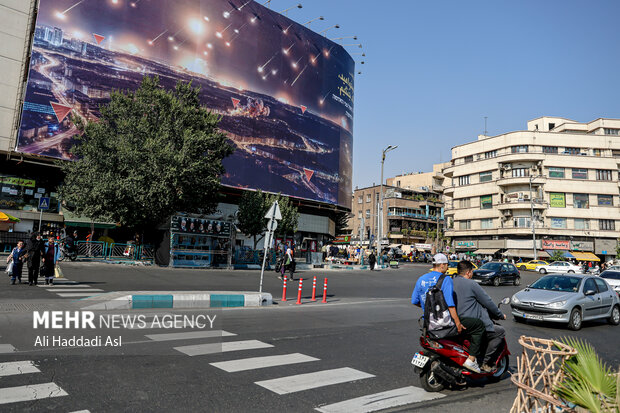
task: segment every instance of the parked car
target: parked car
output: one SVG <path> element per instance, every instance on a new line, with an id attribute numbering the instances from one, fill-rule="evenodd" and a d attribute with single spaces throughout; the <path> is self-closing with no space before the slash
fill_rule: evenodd
<path id="1" fill-rule="evenodd" d="M 598 319 L 607 319 L 610 324 L 615 325 L 620 324 L 620 298 L 614 292 L 605 279 L 595 276 L 577 274 L 573 275 L 549 275 L 542 277 L 523 290 L 514 294 L 511 300 L 512 313 L 517 323 L 525 320 L 546 321 L 560 323 L 566 323 L 571 330 L 580 330 L 583 321 Z"/>
<path id="2" fill-rule="evenodd" d="M 510 282 L 515 286 L 520 285 L 520 273 L 516 267 L 511 263 L 495 262 L 487 262 L 478 269 L 474 270 L 472 279 L 478 283 L 489 284 L 496 286 L 498 286 L 503 283 Z"/>
<path id="3" fill-rule="evenodd" d="M 580 266 L 569 263 L 571 262 L 561 261 L 555 261 L 548 265 L 542 265 L 537 267 L 536 269 L 540 274 L 555 273 L 582 273 L 583 269 Z"/>
<path id="4" fill-rule="evenodd" d="M 522 271 L 525 270 L 536 271 L 537 267 L 538 267 L 542 265 L 549 265 L 549 263 L 545 261 L 539 260 L 533 260 L 525 263 L 521 263 L 517 264 L 518 269 Z"/>
<path id="5" fill-rule="evenodd" d="M 606 280 L 609 285 L 620 295 L 620 269 L 618 270 L 605 270 L 598 276 Z"/>
<path id="6" fill-rule="evenodd" d="M 446 275 L 453 275 L 457 274 L 457 266 L 459 262 L 460 261 L 449 261 L 449 266 L 447 272 L 446 270 Z M 473 268 L 474 270 L 478 269 L 478 266 L 472 262 Z M 432 266 L 431 269 L 428 271 L 432 271 Z"/>

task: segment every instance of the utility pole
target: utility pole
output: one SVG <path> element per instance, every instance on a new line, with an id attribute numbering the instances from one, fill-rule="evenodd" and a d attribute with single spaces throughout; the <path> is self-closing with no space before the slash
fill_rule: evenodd
<path id="1" fill-rule="evenodd" d="M 381 250 L 381 243 L 383 236 L 384 231 L 383 224 L 383 204 L 384 200 L 383 195 L 383 184 L 384 168 L 384 164 L 386 156 L 386 153 L 397 148 L 398 146 L 389 145 L 382 151 L 381 170 L 380 196 L 379 214 L 379 227 L 378 248 L 378 252 L 380 255 L 382 257 Z M 383 264 L 382 258 L 380 259 L 380 264 Z"/>
<path id="2" fill-rule="evenodd" d="M 537 260 L 536 237 L 535 230 L 535 221 L 533 204 L 532 189 L 532 183 L 533 179 L 534 179 L 540 176 L 541 175 L 535 176 L 531 175 L 529 179 L 529 189 L 530 197 L 531 215 L 531 219 L 533 246 L 533 250 L 534 260 Z"/>

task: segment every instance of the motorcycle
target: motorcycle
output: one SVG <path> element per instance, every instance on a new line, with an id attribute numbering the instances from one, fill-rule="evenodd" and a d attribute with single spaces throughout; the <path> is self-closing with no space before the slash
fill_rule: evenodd
<path id="1" fill-rule="evenodd" d="M 67 258 L 71 261 L 76 261 L 78 254 L 76 246 L 70 249 L 71 248 L 68 248 L 65 242 L 62 242 L 60 246 L 60 253 L 58 259 L 58 261 L 62 261 L 66 258 Z"/>
<path id="2" fill-rule="evenodd" d="M 492 382 L 498 382 L 508 370 L 510 354 L 505 337 L 497 357 L 495 361 L 496 366 L 494 371 L 477 373 L 469 370 L 462 366 L 468 356 L 469 340 L 461 335 L 445 339 L 433 340 L 423 334 L 419 339 L 423 350 L 416 353 L 411 362 L 414 367 L 414 371 L 419 374 L 422 387 L 429 392 L 437 392 L 442 390 L 447 386 L 464 386 L 466 378 L 475 380 L 485 377 Z M 510 298 L 506 297 L 498 304 L 498 308 L 503 304 L 510 304 Z"/>

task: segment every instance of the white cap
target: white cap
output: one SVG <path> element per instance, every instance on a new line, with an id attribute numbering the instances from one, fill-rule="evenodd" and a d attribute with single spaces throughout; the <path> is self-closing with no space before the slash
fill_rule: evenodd
<path id="1" fill-rule="evenodd" d="M 445 254 L 439 253 L 433 256 L 433 264 L 448 264 L 448 259 Z"/>

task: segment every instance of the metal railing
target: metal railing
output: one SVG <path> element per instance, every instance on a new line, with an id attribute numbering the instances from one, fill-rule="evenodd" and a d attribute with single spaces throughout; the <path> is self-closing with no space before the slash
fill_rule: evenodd
<path id="1" fill-rule="evenodd" d="M 100 241 L 77 241 L 78 257 L 84 257 L 92 259 L 111 260 L 124 260 L 147 261 L 153 261 L 154 257 L 154 248 L 150 245 L 137 245 L 129 243 L 108 243 Z"/>

